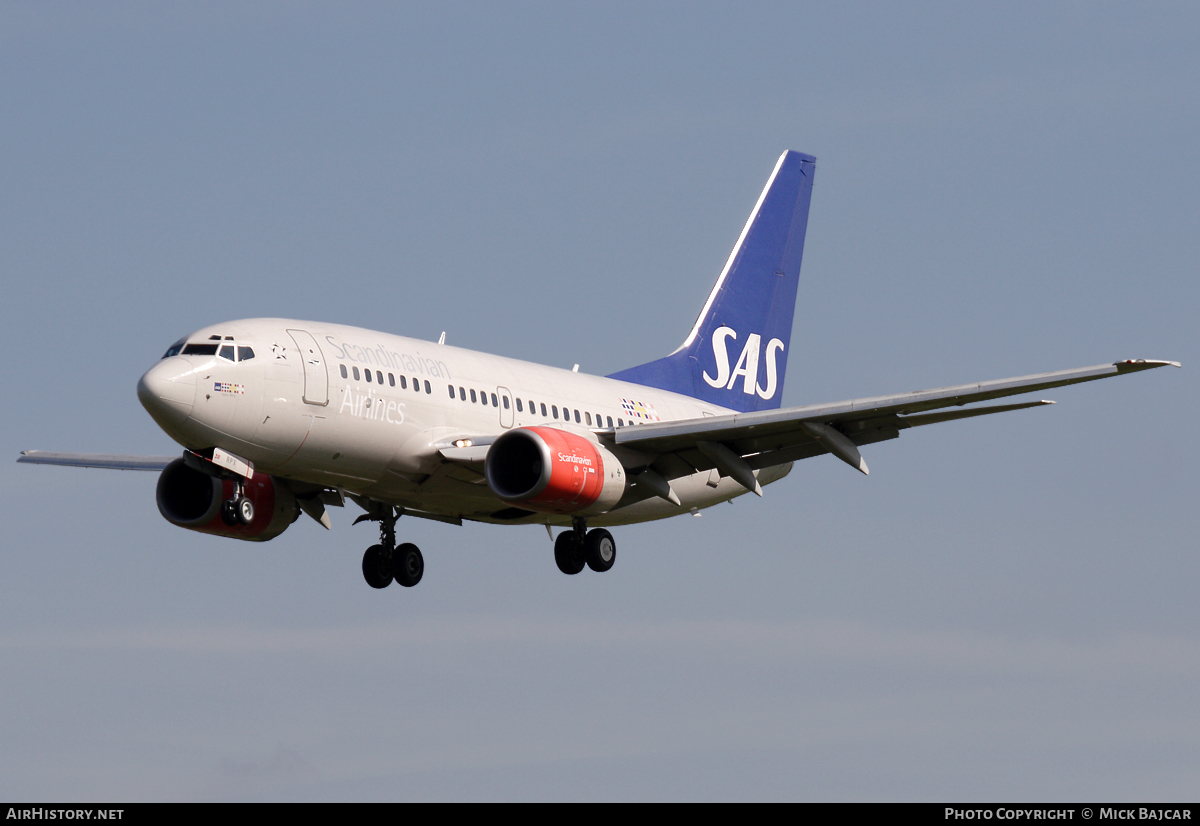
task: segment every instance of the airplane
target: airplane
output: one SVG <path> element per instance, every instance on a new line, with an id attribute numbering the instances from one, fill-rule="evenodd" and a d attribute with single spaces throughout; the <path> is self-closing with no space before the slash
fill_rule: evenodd
<path id="1" fill-rule="evenodd" d="M 272 318 L 236 320 L 202 328 L 176 341 L 136 384 L 139 400 L 157 424 L 185 449 L 181 456 L 141 457 L 23 451 L 17 462 L 160 471 L 155 497 L 161 516 L 181 528 L 248 541 L 272 540 L 304 514 L 330 529 L 328 509 L 351 501 L 364 511 L 354 522 L 378 521 L 380 539 L 362 555 L 363 577 L 372 588 L 415 585 L 423 578 L 424 558 L 414 543 L 396 543 L 396 520 L 405 515 L 459 525 L 465 520 L 506 525 L 543 524 L 553 540 L 555 563 L 564 574 L 611 570 L 617 551 L 610 527 L 698 512 L 784 478 L 797 461 L 828 453 L 867 475 L 860 447 L 893 438 L 914 427 L 1053 404 L 1043 399 L 978 407 L 981 402 L 1180 363 L 1134 358 L 1082 368 L 898 394 L 786 408 L 781 405 L 816 159 L 797 151 L 781 154 L 699 315 L 679 349 L 662 358 L 603 377 L 471 351 L 428 341 L 335 324 Z"/>

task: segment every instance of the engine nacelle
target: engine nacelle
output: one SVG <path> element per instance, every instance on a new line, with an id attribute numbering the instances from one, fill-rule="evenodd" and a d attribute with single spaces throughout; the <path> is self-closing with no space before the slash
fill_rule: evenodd
<path id="1" fill-rule="evenodd" d="M 221 517 L 221 503 L 235 494 L 233 480 L 215 478 L 188 467 L 181 458 L 173 461 L 162 471 L 157 486 L 156 499 L 161 515 L 174 525 L 196 531 L 252 541 L 266 541 L 279 535 L 298 517 L 300 510 L 293 494 L 267 474 L 258 474 L 243 483 L 243 493 L 254 505 L 254 520 L 248 525 L 227 525 Z"/>
<path id="2" fill-rule="evenodd" d="M 492 491 L 503 500 L 533 511 L 549 513 L 590 515 L 607 512 L 620 500 L 626 488 L 626 474 L 619 460 L 603 446 L 575 433 L 548 427 L 529 427 L 512 430 L 500 436 L 488 450 L 485 467 L 487 481 Z"/>

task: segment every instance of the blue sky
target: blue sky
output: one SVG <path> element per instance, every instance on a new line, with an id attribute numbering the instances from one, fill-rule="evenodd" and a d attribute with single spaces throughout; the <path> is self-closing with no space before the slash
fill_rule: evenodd
<path id="1" fill-rule="evenodd" d="M 542 529 L 404 523 L 399 534 L 423 547 L 428 570 L 418 589 L 371 592 L 357 568 L 372 531 L 337 511 L 329 534 L 306 519 L 263 546 L 211 538 L 173 528 L 155 511 L 154 475 L 0 465 L 7 539 L 0 557 L 0 796 L 10 799 L 833 799 L 1076 800 L 1193 799 L 1200 776 L 1200 611 L 1197 607 L 1197 362 L 1200 13 L 1193 4 L 533 4 L 114 4 L 0 5 L 0 310 L 7 347 L 3 438 L 12 459 L 24 448 L 159 454 L 177 450 L 137 404 L 135 380 L 181 334 L 220 320 L 268 315 L 333 321 L 423 338 L 604 374 L 671 352 L 687 332 L 779 153 L 791 147 L 819 158 L 784 404 L 814 403 L 1142 357 L 1181 360 L 1185 366 L 1050 392 L 1058 406 L 930 427 L 866 449 L 870 478 L 826 456 L 799 463 L 785 481 L 702 515 L 618 530 L 619 563 L 605 576 L 562 577 Z"/>

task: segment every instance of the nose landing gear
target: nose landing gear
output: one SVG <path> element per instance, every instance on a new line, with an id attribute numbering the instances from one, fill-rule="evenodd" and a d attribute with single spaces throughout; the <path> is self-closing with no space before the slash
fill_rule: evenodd
<path id="1" fill-rule="evenodd" d="M 380 543 L 369 547 L 364 554 L 362 565 L 364 578 L 371 587 L 381 589 L 390 585 L 393 579 L 403 587 L 414 587 L 423 577 L 423 557 L 418 547 L 410 542 L 395 546 L 395 524 L 400 514 L 388 506 L 380 515 L 365 514 L 355 521 L 371 520 L 380 522 Z"/>
<path id="2" fill-rule="evenodd" d="M 575 517 L 572 529 L 559 534 L 554 543 L 555 561 L 560 571 L 569 575 L 579 574 L 586 566 L 597 572 L 605 572 L 611 569 L 615 561 L 615 541 L 610 533 L 603 529 L 586 530 L 586 519 Z"/>

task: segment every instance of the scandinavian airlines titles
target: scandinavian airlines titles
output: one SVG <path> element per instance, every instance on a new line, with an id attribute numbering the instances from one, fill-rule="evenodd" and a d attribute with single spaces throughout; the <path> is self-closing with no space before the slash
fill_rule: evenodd
<path id="1" fill-rule="evenodd" d="M 339 414 L 347 414 L 354 417 L 400 425 L 404 423 L 404 409 L 405 403 L 386 399 L 369 391 L 365 394 L 355 391 L 347 385 L 343 390 L 341 403 L 339 407 Z"/>

